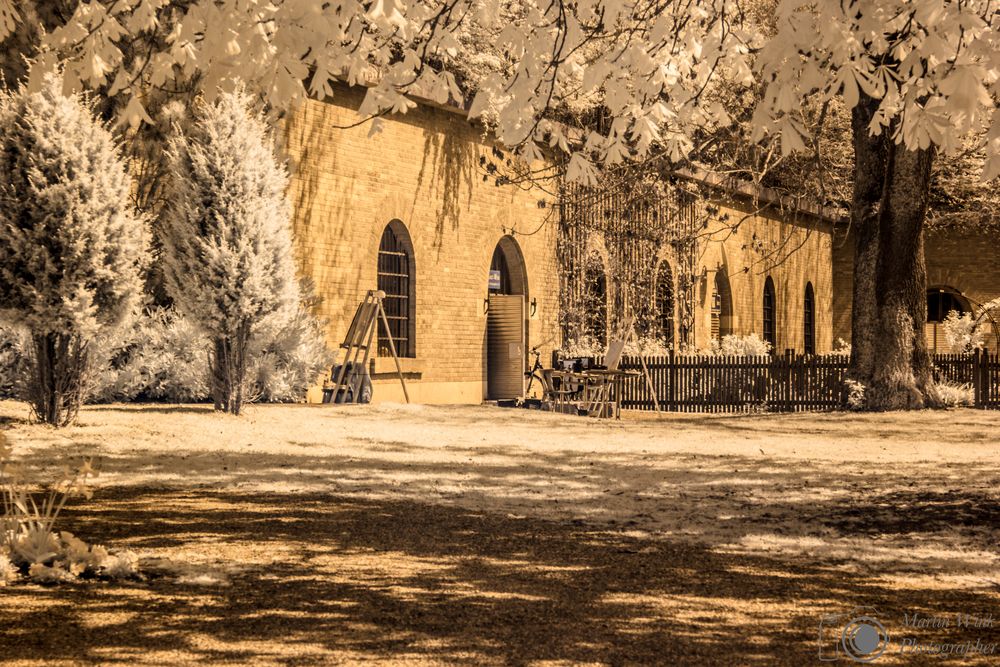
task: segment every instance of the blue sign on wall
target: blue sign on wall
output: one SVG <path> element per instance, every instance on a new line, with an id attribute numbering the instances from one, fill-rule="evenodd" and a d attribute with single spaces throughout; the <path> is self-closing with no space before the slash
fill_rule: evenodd
<path id="1" fill-rule="evenodd" d="M 501 290 L 501 272 L 498 270 L 489 270 L 489 280 L 488 289 L 493 290 Z"/>

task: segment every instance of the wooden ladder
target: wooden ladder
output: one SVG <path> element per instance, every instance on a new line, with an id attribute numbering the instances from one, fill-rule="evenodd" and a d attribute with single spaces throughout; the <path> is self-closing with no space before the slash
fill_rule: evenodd
<path id="1" fill-rule="evenodd" d="M 344 360 L 336 374 L 331 402 L 336 403 L 341 391 L 351 387 L 351 402 L 357 402 L 359 397 L 364 374 L 370 359 L 371 348 L 379 322 L 381 321 L 406 401 L 409 404 L 409 396 L 383 305 L 385 292 L 381 290 L 369 290 L 355 313 L 344 340 L 340 347 L 345 350 Z M 362 358 L 359 366 L 358 357 Z"/>

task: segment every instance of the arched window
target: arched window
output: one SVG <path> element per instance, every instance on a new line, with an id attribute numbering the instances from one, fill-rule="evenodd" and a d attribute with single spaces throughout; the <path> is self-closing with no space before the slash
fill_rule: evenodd
<path id="1" fill-rule="evenodd" d="M 671 268 L 668 262 L 662 261 L 659 267 L 655 287 L 655 316 L 660 329 L 661 336 L 667 346 L 674 345 L 674 314 L 675 310 L 673 278 Z"/>
<path id="2" fill-rule="evenodd" d="M 813 287 L 811 282 L 807 282 L 804 300 L 803 323 L 803 332 L 804 350 L 805 354 L 811 355 L 815 354 L 815 299 Z"/>
<path id="3" fill-rule="evenodd" d="M 727 275 L 724 267 L 716 272 L 713 287 L 711 309 L 711 338 L 719 343 L 724 336 L 732 335 L 732 305 L 731 292 Z"/>
<path id="4" fill-rule="evenodd" d="M 604 262 L 599 253 L 595 251 L 587 257 L 585 266 L 584 299 L 585 321 L 585 333 L 595 339 L 598 344 L 603 345 L 607 343 L 607 280 Z"/>
<path id="5" fill-rule="evenodd" d="M 763 339 L 770 344 L 773 352 L 777 352 L 776 329 L 776 302 L 774 284 L 770 276 L 768 276 L 765 282 L 763 294 Z"/>
<path id="6" fill-rule="evenodd" d="M 413 247 L 405 227 L 400 221 L 392 221 L 383 231 L 378 252 L 378 268 L 377 285 L 379 290 L 385 292 L 384 306 L 389 326 L 390 333 L 397 355 L 401 357 L 415 357 L 415 292 Z M 390 356 L 389 343 L 380 326 L 379 331 L 378 356 Z"/>
<path id="7" fill-rule="evenodd" d="M 960 314 L 971 311 L 967 301 L 958 291 L 948 287 L 933 287 L 927 290 L 927 323 L 925 329 L 928 348 L 930 353 L 947 353 L 951 351 L 941 325 L 951 311 L 955 311 Z"/>

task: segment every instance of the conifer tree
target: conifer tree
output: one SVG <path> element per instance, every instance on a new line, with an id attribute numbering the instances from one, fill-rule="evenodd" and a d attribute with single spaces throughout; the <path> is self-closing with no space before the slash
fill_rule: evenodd
<path id="1" fill-rule="evenodd" d="M 299 303 L 299 290 L 291 251 L 290 208 L 286 198 L 287 173 L 273 156 L 271 140 L 263 120 L 250 110 L 250 98 L 243 92 L 221 94 L 213 104 L 202 104 L 189 131 L 172 139 L 170 149 L 173 184 L 162 232 L 163 260 L 167 289 L 177 308 L 196 322 L 212 341 L 212 393 L 216 408 L 238 415 L 247 397 L 247 377 L 251 341 L 255 333 L 274 328 L 293 316 Z"/>
<path id="2" fill-rule="evenodd" d="M 59 427 L 72 422 L 84 397 L 92 342 L 125 323 L 141 297 L 143 268 L 147 257 L 146 223 L 134 210 L 130 198 L 131 183 L 110 130 L 96 120 L 89 103 L 78 94 L 63 95 L 61 77 L 49 76 L 35 92 L 23 87 L 16 92 L 0 94 L 0 316 L 30 332 L 31 374 L 26 386 L 28 400 L 37 419 Z"/>

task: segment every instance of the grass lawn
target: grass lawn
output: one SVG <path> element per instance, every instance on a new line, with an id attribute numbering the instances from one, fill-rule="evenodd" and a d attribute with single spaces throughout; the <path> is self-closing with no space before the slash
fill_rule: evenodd
<path id="1" fill-rule="evenodd" d="M 817 664 L 820 617 L 871 607 L 890 634 L 889 650 L 873 664 L 995 664 L 997 655 L 925 656 L 899 655 L 903 641 L 1000 644 L 1000 414 L 969 410 L 887 414 L 709 415 L 626 416 L 620 423 L 488 407 L 370 406 L 252 406 L 241 419 L 215 414 L 205 406 L 95 406 L 83 410 L 77 426 L 58 431 L 28 423 L 24 406 L 0 402 L 0 423 L 14 446 L 15 456 L 53 473 L 60 463 L 94 455 L 101 470 L 93 500 L 73 500 L 61 526 L 85 540 L 139 552 L 146 582 L 84 583 L 53 587 L 19 584 L 0 590 L 0 663 L 131 663 L 398 664 Z M 962 614 L 997 617 L 985 628 L 908 628 L 907 619 Z"/>

